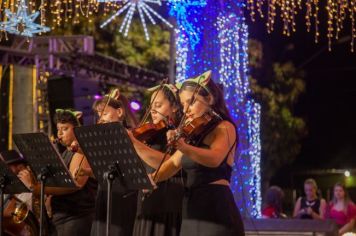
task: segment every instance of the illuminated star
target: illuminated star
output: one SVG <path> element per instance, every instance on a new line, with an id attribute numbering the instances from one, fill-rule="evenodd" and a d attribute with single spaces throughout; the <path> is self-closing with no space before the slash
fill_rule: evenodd
<path id="1" fill-rule="evenodd" d="M 32 14 L 28 15 L 27 8 L 26 3 L 25 5 L 25 0 L 21 0 L 17 9 L 16 13 L 11 12 L 9 9 L 5 9 L 5 13 L 7 18 L 8 18 L 8 21 L 4 22 L 0 22 L 0 30 L 3 30 L 11 34 L 14 34 L 29 37 L 33 37 L 35 33 L 36 34 L 38 33 L 49 32 L 51 28 L 44 26 L 35 23 L 36 18 L 38 17 L 40 13 L 38 11 Z"/>
<path id="2" fill-rule="evenodd" d="M 171 28 L 173 28 L 172 24 L 171 24 L 153 9 L 147 3 L 152 3 L 161 6 L 161 0 L 121 0 L 125 5 L 120 9 L 103 23 L 100 27 L 103 28 L 118 16 L 127 10 L 127 12 L 120 27 L 119 32 L 123 33 L 124 31 L 124 36 L 127 36 L 135 10 L 137 9 L 143 26 L 146 40 L 149 40 L 149 34 L 147 28 L 145 16 L 146 18 L 147 16 L 151 23 L 155 25 L 156 21 L 154 20 L 153 16 L 155 16 Z M 119 0 L 98 0 L 99 2 L 121 1 Z"/>

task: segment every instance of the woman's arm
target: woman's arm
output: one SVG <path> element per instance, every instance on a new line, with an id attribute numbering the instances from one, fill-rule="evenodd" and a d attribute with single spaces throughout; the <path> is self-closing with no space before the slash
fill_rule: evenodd
<path id="1" fill-rule="evenodd" d="M 181 168 L 181 160 L 183 155 L 180 151 L 176 151 L 168 160 L 163 163 L 159 171 L 152 174 L 153 178 L 156 174 L 156 178 L 153 180 L 156 182 L 160 182 L 168 179 L 176 174 Z"/>
<path id="2" fill-rule="evenodd" d="M 320 200 L 319 214 L 315 213 L 317 212 L 312 211 L 311 215 L 313 218 L 314 219 L 325 219 L 327 204 L 325 200 L 323 199 Z"/>
<path id="3" fill-rule="evenodd" d="M 176 148 L 195 162 L 208 167 L 218 167 L 223 161 L 230 150 L 235 151 L 233 147 L 232 147 L 235 143 L 236 138 L 236 134 L 235 127 L 231 123 L 227 121 L 222 121 L 212 132 L 211 136 L 211 141 L 209 149 L 199 148 L 185 143 L 183 139 L 180 139 L 177 141 Z"/>
<path id="4" fill-rule="evenodd" d="M 55 195 L 63 195 L 72 193 L 77 191 L 83 187 L 84 187 L 89 177 L 87 176 L 82 176 L 78 175 L 76 181 L 75 179 L 76 188 L 65 188 L 49 187 L 45 187 L 45 192 L 46 194 Z M 79 167 L 84 167 L 82 168 L 90 169 L 89 163 L 88 162 L 86 158 L 82 154 L 76 153 L 75 153 L 72 158 L 69 168 L 69 170 L 73 177 L 74 178 Z M 40 183 L 36 182 L 34 182 L 30 172 L 29 170 L 25 169 L 18 174 L 18 176 L 26 186 L 27 187 L 32 190 L 32 191 L 35 195 L 39 195 L 40 193 Z"/>
<path id="5" fill-rule="evenodd" d="M 293 215 L 294 218 L 298 218 L 300 214 L 301 206 L 301 197 L 299 197 L 296 203 L 294 208 Z"/>
<path id="6" fill-rule="evenodd" d="M 348 232 L 352 232 L 352 231 L 354 228 L 355 223 L 355 219 L 351 219 L 349 222 L 339 229 L 339 235 L 343 235 L 343 234 Z"/>
<path id="7" fill-rule="evenodd" d="M 23 182 L 25 186 L 33 192 L 33 194 L 38 195 L 36 196 L 40 195 L 40 183 L 34 180 L 30 171 L 26 169 L 21 171 L 20 171 L 18 175 L 19 179 Z M 61 188 L 49 187 L 45 187 L 45 192 L 46 194 L 61 195 L 72 193 L 78 190 L 77 188 Z"/>
<path id="8" fill-rule="evenodd" d="M 161 162 L 164 157 L 164 153 L 161 152 L 151 148 L 146 145 L 135 138 L 129 130 L 128 132 L 129 136 L 133 143 L 134 147 L 136 151 L 139 156 L 146 164 L 155 169 L 157 169 Z M 165 159 L 169 159 L 169 155 L 166 155 Z"/>
<path id="9" fill-rule="evenodd" d="M 72 175 L 72 176 L 75 181 L 76 186 L 80 189 L 83 188 L 88 180 L 89 176 L 81 175 L 78 174 L 78 169 L 82 168 L 87 169 L 91 169 L 91 168 L 86 158 L 83 154 L 77 153 L 75 153 L 72 158 L 69 166 L 69 170 Z"/>

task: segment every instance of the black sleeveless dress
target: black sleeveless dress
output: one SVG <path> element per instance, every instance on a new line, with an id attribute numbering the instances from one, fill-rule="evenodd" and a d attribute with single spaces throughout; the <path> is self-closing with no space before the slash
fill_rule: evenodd
<path id="1" fill-rule="evenodd" d="M 158 183 L 158 188 L 148 195 L 144 195 L 141 191 L 139 194 L 137 208 L 137 214 L 135 222 L 133 235 L 138 236 L 174 236 L 179 235 L 182 215 L 182 203 L 184 192 L 184 177 L 183 172 L 179 172 L 178 174 L 166 181 Z M 152 141 L 147 144 L 152 148 L 164 152 L 166 145 L 166 130 L 154 137 Z M 155 170 L 144 163 L 147 173 L 151 173 Z"/>
<path id="2" fill-rule="evenodd" d="M 301 200 L 301 209 L 307 209 L 309 206 L 315 213 L 320 214 L 320 206 L 321 200 L 318 198 L 312 201 L 308 201 L 305 197 L 302 197 Z M 313 219 L 311 215 L 307 214 L 303 214 L 299 217 L 302 219 Z"/>
<path id="3" fill-rule="evenodd" d="M 137 191 L 133 191 L 129 192 L 127 190 L 116 184 L 112 184 L 112 190 L 111 221 L 110 230 L 109 234 L 116 236 L 132 236 L 134 222 L 136 213 L 137 203 Z M 106 215 L 107 211 L 107 196 L 108 192 L 106 183 L 99 183 L 98 188 L 97 194 L 96 198 L 95 215 L 94 221 L 91 228 L 91 236 L 101 236 L 106 234 L 106 225 L 107 219 Z M 125 128 L 130 128 L 124 120 L 123 124 Z"/>
<path id="4" fill-rule="evenodd" d="M 117 185 L 112 185 L 112 211 L 111 218 L 110 235 L 121 236 L 131 236 L 136 212 L 137 195 L 137 191 L 129 193 L 124 191 Z M 105 235 L 106 231 L 106 221 L 107 199 L 107 185 L 99 185 L 98 193 L 96 200 L 96 209 L 95 218 L 92 227 L 91 232 L 91 236 L 100 236 Z"/>
<path id="5" fill-rule="evenodd" d="M 210 168 L 199 164 L 193 161 L 187 156 L 183 156 L 182 161 L 182 166 L 187 174 L 187 179 L 186 190 L 183 205 L 183 214 L 181 231 L 180 235 L 188 236 L 192 235 L 211 236 L 229 235 L 240 236 L 244 235 L 244 229 L 240 214 L 235 202 L 231 191 L 228 186 L 210 183 L 220 179 L 225 179 L 230 181 L 232 169 L 227 162 L 227 156 L 224 160 L 217 168 Z M 200 137 L 200 141 L 196 142 L 195 146 L 205 148 L 209 147 L 203 144 L 204 137 L 214 129 L 218 125 L 219 121 L 215 121 L 217 122 L 206 130 L 205 134 Z"/>
<path id="6" fill-rule="evenodd" d="M 97 182 L 94 178 L 89 178 L 87 182 L 83 188 L 73 193 L 63 195 L 53 196 L 51 200 L 51 205 L 53 214 L 52 221 L 52 235 L 61 236 L 65 236 L 69 235 L 76 236 L 85 236 L 90 235 L 91 227 L 94 218 L 95 210 L 95 199 L 97 187 Z M 68 167 L 73 157 L 74 153 L 70 151 L 66 151 L 62 154 L 64 161 Z"/>

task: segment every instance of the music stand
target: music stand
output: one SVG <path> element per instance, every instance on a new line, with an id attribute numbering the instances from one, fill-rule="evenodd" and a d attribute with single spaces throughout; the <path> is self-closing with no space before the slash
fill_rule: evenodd
<path id="1" fill-rule="evenodd" d="M 44 209 L 44 190 L 45 186 L 50 187 L 76 188 L 75 182 L 63 160 L 49 139 L 48 136 L 43 133 L 28 133 L 24 134 L 14 134 L 13 139 L 20 152 L 24 155 L 32 170 L 36 176 L 41 185 L 40 201 L 40 236 L 42 236 L 43 231 Z"/>
<path id="2" fill-rule="evenodd" d="M 10 170 L 6 164 L 6 163 L 1 160 L 0 161 L 0 209 L 1 207 L 0 216 L 0 236 L 4 235 L 3 234 L 3 223 L 4 201 L 4 194 L 16 194 L 26 192 L 31 192 L 14 173 Z M 1 152 L 0 155 L 2 157 Z"/>
<path id="3" fill-rule="evenodd" d="M 110 123 L 79 127 L 75 127 L 74 132 L 77 140 L 93 171 L 98 181 L 102 183 L 106 180 L 108 189 L 107 204 L 106 235 L 109 235 L 111 222 L 111 217 L 112 185 L 117 184 L 125 190 L 132 190 L 153 189 L 154 185 L 152 180 L 148 176 L 139 156 L 137 154 L 125 128 L 118 122 Z M 113 181 L 116 179 L 118 180 L 117 182 Z"/>

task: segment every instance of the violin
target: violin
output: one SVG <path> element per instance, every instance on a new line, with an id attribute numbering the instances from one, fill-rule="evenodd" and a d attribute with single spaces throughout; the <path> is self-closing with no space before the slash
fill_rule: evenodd
<path id="1" fill-rule="evenodd" d="M 157 134 L 167 128 L 168 126 L 164 120 L 160 120 L 157 124 L 150 123 L 146 123 L 137 128 L 133 129 L 132 132 L 133 136 L 140 141 L 144 142 L 155 136 Z"/>
<path id="2" fill-rule="evenodd" d="M 195 118 L 191 121 L 185 124 L 181 129 L 182 134 L 187 138 L 191 139 L 199 135 L 204 131 L 205 131 L 208 125 L 213 119 L 214 118 L 211 114 L 207 113 L 204 113 L 202 116 Z"/>
<path id="3" fill-rule="evenodd" d="M 61 139 L 57 137 L 58 138 L 55 138 L 51 137 L 51 142 L 54 144 L 60 144 L 61 143 Z"/>
<path id="4" fill-rule="evenodd" d="M 73 142 L 68 148 L 70 151 L 74 152 L 78 152 L 79 148 L 79 144 L 77 142 Z M 62 144 L 63 146 L 62 141 L 60 138 L 56 138 L 52 140 L 52 143 L 55 144 Z"/>
<path id="5" fill-rule="evenodd" d="M 185 138 L 187 143 L 191 143 L 194 141 L 199 141 L 196 139 L 199 139 L 204 136 L 204 134 L 210 132 L 211 128 L 213 128 L 217 121 L 223 120 L 221 118 L 221 117 L 214 112 L 209 112 L 205 113 L 201 116 L 193 119 L 193 120 L 188 122 L 181 127 L 171 143 L 177 140 L 182 137 L 184 137 Z"/>

